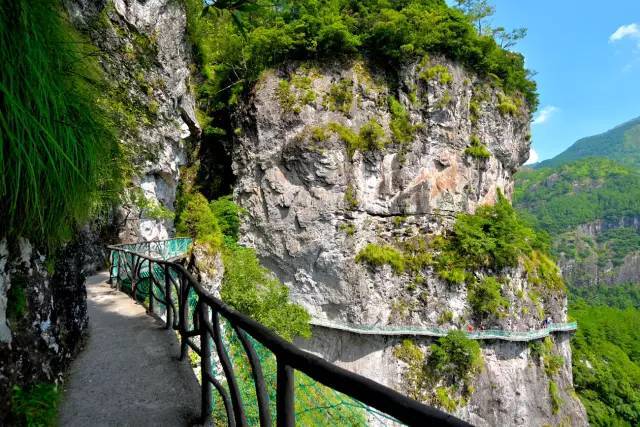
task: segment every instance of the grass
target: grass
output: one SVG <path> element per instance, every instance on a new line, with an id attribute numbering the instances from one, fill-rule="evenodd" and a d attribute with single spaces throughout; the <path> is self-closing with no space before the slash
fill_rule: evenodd
<path id="1" fill-rule="evenodd" d="M 491 157 L 491 152 L 487 149 L 486 145 L 481 142 L 479 138 L 475 135 L 471 135 L 470 141 L 470 145 L 466 148 L 464 153 L 476 159 L 482 160 L 487 159 Z"/>
<path id="2" fill-rule="evenodd" d="M 14 386 L 11 397 L 12 399 L 12 415 L 16 421 L 27 426 L 49 427 L 53 427 L 57 425 L 57 419 L 58 405 L 60 401 L 60 392 L 57 385 L 42 383 L 33 386 L 26 390 L 18 386 Z"/>
<path id="3" fill-rule="evenodd" d="M 113 188 L 118 180 L 118 166 L 114 161 L 118 154 L 117 141 L 107 113 L 98 106 L 102 78 L 92 54 L 67 21 L 61 10 L 49 2 L 31 2 L 16 0 L 0 7 L 0 27 L 13 29 L 0 32 L 0 90 L 0 163 L 0 210 L 4 213 L 0 220 L 0 229 L 11 235 L 22 235 L 40 242 L 55 242 L 68 238 L 74 224 L 85 219 L 101 204 L 117 196 L 118 191 Z"/>
<path id="4" fill-rule="evenodd" d="M 366 263 L 373 266 L 381 266 L 387 264 L 391 266 L 395 273 L 403 273 L 406 267 L 404 257 L 402 253 L 392 246 L 386 245 L 383 246 L 374 244 L 369 244 L 359 252 L 356 257 L 356 262 Z"/>

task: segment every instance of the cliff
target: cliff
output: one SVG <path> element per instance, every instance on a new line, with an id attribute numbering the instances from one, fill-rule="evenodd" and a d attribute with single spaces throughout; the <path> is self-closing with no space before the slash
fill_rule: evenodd
<path id="1" fill-rule="evenodd" d="M 109 222 L 116 232 L 118 241 L 154 240 L 167 238 L 174 233 L 173 213 L 181 167 L 187 163 L 186 141 L 192 136 L 199 136 L 200 130 L 195 114 L 194 99 L 189 85 L 191 57 L 186 38 L 186 15 L 180 3 L 167 0 L 147 2 L 117 0 L 96 2 L 83 0 L 67 0 L 66 5 L 74 25 L 90 38 L 110 86 L 102 101 L 110 104 L 109 108 L 119 114 L 124 155 L 121 161 L 125 163 L 126 192 L 121 199 L 121 204 Z"/>
<path id="2" fill-rule="evenodd" d="M 539 295 L 522 265 L 499 272 L 502 294 L 508 302 L 507 314 L 484 320 L 473 314 L 467 288 L 452 285 L 426 261 L 416 272 L 393 267 L 393 262 L 380 262 L 377 267 L 361 261 L 360 255 L 370 243 L 381 249 L 431 242 L 452 228 L 457 213 L 474 213 L 480 206 L 496 204 L 499 190 L 509 197 L 513 191 L 513 173 L 527 158 L 529 115 L 524 105 L 458 65 L 439 57 L 404 66 L 394 77 L 360 60 L 329 64 L 295 63 L 263 74 L 245 107 L 238 112 L 232 164 L 237 178 L 235 200 L 247 211 L 240 240 L 256 248 L 264 264 L 291 288 L 291 298 L 305 307 L 315 319 L 345 324 L 386 326 L 392 325 L 464 327 L 468 324 L 514 330 L 537 328 L 545 315 L 559 322 L 566 320 L 566 300 L 562 292 L 550 291 Z M 426 355 L 431 339 L 420 339 L 407 344 L 398 339 L 379 336 L 361 336 L 316 326 L 313 339 L 302 344 L 332 361 L 390 386 L 443 407 L 478 425 L 508 425 L 558 423 L 586 424 L 584 410 L 572 392 L 570 337 L 558 334 L 548 350 L 563 360 L 557 371 L 547 375 L 532 347 L 525 343 L 481 342 L 484 365 L 463 394 L 449 393 L 453 404 L 431 394 L 410 376 L 413 363 L 400 352 L 407 345 L 418 360 Z M 477 271 L 479 278 L 498 272 Z"/>

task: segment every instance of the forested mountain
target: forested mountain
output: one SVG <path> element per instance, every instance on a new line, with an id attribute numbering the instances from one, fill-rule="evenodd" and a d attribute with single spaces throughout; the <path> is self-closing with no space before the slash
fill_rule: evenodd
<path id="1" fill-rule="evenodd" d="M 640 116 L 620 125 L 604 133 L 584 138 L 579 140 L 562 153 L 551 159 L 542 162 L 537 165 L 539 167 L 553 167 L 568 163 L 576 160 L 595 156 L 608 158 L 623 163 L 634 166 L 640 166 Z"/>
<path id="2" fill-rule="evenodd" d="M 526 168 L 517 174 L 514 204 L 538 228 L 547 231 L 552 237 L 552 246 L 565 280 L 569 286 L 570 316 L 579 322 L 579 329 L 572 343 L 573 356 L 572 360 L 575 388 L 586 408 L 592 425 L 638 425 L 640 421 L 640 316 L 640 200 L 640 119 L 636 119 L 603 134 L 583 139 L 555 158 L 541 163 L 534 168 Z"/>

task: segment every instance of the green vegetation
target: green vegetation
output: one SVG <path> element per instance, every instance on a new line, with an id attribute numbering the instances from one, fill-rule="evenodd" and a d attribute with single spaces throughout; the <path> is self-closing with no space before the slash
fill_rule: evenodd
<path id="1" fill-rule="evenodd" d="M 25 390 L 18 386 L 14 386 L 12 393 L 12 416 L 16 424 L 21 425 L 32 426 L 53 427 L 57 425 L 57 418 L 58 406 L 60 399 L 60 392 L 56 384 L 36 384 Z"/>
<path id="2" fill-rule="evenodd" d="M 523 55 L 500 48 L 489 31 L 480 33 L 476 28 L 476 15 L 448 6 L 444 0 L 409 0 L 398 2 L 335 0 L 314 0 L 286 1 L 262 0 L 236 4 L 218 2 L 203 13 L 201 0 L 183 0 L 186 5 L 189 37 L 200 65 L 203 81 L 198 88 L 199 105 L 213 122 L 206 128 L 225 129 L 229 116 L 240 100 L 267 69 L 278 66 L 288 60 L 313 60 L 321 63 L 338 58 L 365 58 L 385 66 L 391 76 L 403 64 L 434 54 L 443 55 L 477 73 L 515 99 L 523 96 L 533 112 L 537 107 L 536 85 L 525 68 Z M 347 114 L 353 102 L 352 81 L 340 80 L 334 84 L 325 100 L 327 107 Z M 295 82 L 283 83 L 279 92 L 285 110 L 295 111 L 296 105 L 291 96 Z M 451 79 L 451 73 L 436 64 L 424 72 L 447 84 Z M 309 90 L 302 90 L 301 99 L 308 101 Z M 215 7 L 228 10 L 211 13 Z M 231 137 L 226 135 L 217 134 L 217 138 Z"/>
<path id="3" fill-rule="evenodd" d="M 464 403 L 473 390 L 471 383 L 474 377 L 483 368 L 483 360 L 478 342 L 467 338 L 462 331 L 452 331 L 446 336 L 441 338 L 429 347 L 429 352 L 426 357 L 418 346 L 410 340 L 405 340 L 398 346 L 394 348 L 394 356 L 407 364 L 403 377 L 409 397 L 439 406 L 446 410 L 451 412 Z"/>
<path id="4" fill-rule="evenodd" d="M 409 144 L 413 141 L 415 133 L 419 128 L 421 126 L 413 125 L 411 122 L 408 111 L 404 107 L 395 97 L 389 97 L 389 108 L 391 116 L 390 128 L 394 143 L 405 145 Z"/>
<path id="5" fill-rule="evenodd" d="M 523 170 L 517 174 L 517 184 L 514 203 L 519 209 L 528 213 L 535 224 L 553 234 L 557 234 L 574 228 L 578 225 L 583 224 L 599 219 L 615 219 L 627 216 L 640 215 L 640 172 L 607 159 L 591 158 L 560 166 L 560 168 L 543 168 L 535 170 Z"/>
<path id="6" fill-rule="evenodd" d="M 221 251 L 225 269 L 221 290 L 221 296 L 224 301 L 238 310 L 248 315 L 288 340 L 298 337 L 310 337 L 309 315 L 302 307 L 289 301 L 288 288 L 276 279 L 271 272 L 261 266 L 254 250 L 237 245 L 241 211 L 229 196 L 209 202 L 200 192 L 181 194 L 176 225 L 177 232 L 195 237 L 197 243 L 204 243 L 213 253 Z"/>
<path id="7" fill-rule="evenodd" d="M 468 155 L 477 159 L 487 159 L 491 157 L 491 153 L 487 148 L 485 144 L 482 143 L 477 135 L 471 135 L 470 142 L 470 146 L 465 149 L 465 155 Z"/>
<path id="8" fill-rule="evenodd" d="M 559 395 L 558 386 L 556 382 L 552 380 L 549 383 L 549 394 L 551 399 L 552 413 L 557 414 L 563 402 Z"/>
<path id="9" fill-rule="evenodd" d="M 505 197 L 500 192 L 495 206 L 483 206 L 477 209 L 475 214 L 462 214 L 458 215 L 453 231 L 447 238 L 437 238 L 433 245 L 439 252 L 435 259 L 436 270 L 440 273 L 463 270 L 469 273 L 488 268 L 494 271 L 499 271 L 507 267 L 516 267 L 521 259 L 529 266 L 528 271 L 529 277 L 541 277 L 547 281 L 539 284 L 552 289 L 563 289 L 563 283 L 556 266 L 546 254 L 549 248 L 548 237 L 543 233 L 536 233 L 516 212 Z"/>
<path id="10" fill-rule="evenodd" d="M 351 109 L 353 101 L 353 84 L 352 80 L 342 79 L 339 82 L 332 85 L 326 98 L 325 97 L 326 106 L 332 111 L 338 111 L 347 114 Z"/>
<path id="11" fill-rule="evenodd" d="M 441 85 L 447 85 L 451 83 L 453 79 L 447 67 L 440 64 L 438 64 L 427 68 L 420 73 L 420 78 L 427 81 L 433 80 L 437 80 Z"/>
<path id="12" fill-rule="evenodd" d="M 535 231 L 520 217 L 502 194 L 498 192 L 498 200 L 494 206 L 482 206 L 473 214 L 459 214 L 452 230 L 448 235 L 434 237 L 428 241 L 422 235 L 407 240 L 396 246 L 367 244 L 356 257 L 356 261 L 378 266 L 388 264 L 399 274 L 406 271 L 418 276 L 425 267 L 433 267 L 439 278 L 454 286 L 467 285 L 469 300 L 475 315 L 481 317 L 502 316 L 508 308 L 508 300 L 503 296 L 500 278 L 495 275 L 504 269 L 523 265 L 530 282 L 537 287 L 537 291 L 530 291 L 529 295 L 536 306 L 540 317 L 544 316 L 543 306 L 540 302 L 540 293 L 564 291 L 565 287 L 559 269 L 548 255 L 549 245 L 547 235 Z M 485 272 L 485 278 L 479 282 L 476 277 L 477 272 Z"/>
<path id="13" fill-rule="evenodd" d="M 510 116 L 516 115 L 520 111 L 521 103 L 518 98 L 513 98 L 509 96 L 503 94 L 499 94 L 499 103 L 497 107 L 502 115 L 512 115 Z"/>
<path id="14" fill-rule="evenodd" d="M 395 272 L 399 274 L 404 272 L 406 266 L 403 254 L 398 250 L 393 247 L 388 245 L 382 246 L 374 244 L 369 244 L 356 255 L 356 262 L 364 262 L 374 266 L 381 266 L 387 264 L 391 266 Z"/>
<path id="15" fill-rule="evenodd" d="M 508 308 L 508 301 L 501 295 L 501 285 L 494 277 L 485 277 L 482 281 L 473 283 L 469 287 L 468 300 L 474 312 L 479 315 L 484 317 L 491 316 L 495 316 L 500 317 L 504 315 L 504 310 Z"/>
<path id="16" fill-rule="evenodd" d="M 21 276 L 14 274 L 11 278 L 11 286 L 7 292 L 7 310 L 6 315 L 8 320 L 13 323 L 18 321 L 27 313 L 28 307 L 27 297 L 24 289 L 25 281 Z"/>
<path id="17" fill-rule="evenodd" d="M 358 208 L 359 204 L 356 191 L 350 183 L 345 190 L 344 199 L 346 205 L 348 210 L 354 210 Z"/>
<path id="18" fill-rule="evenodd" d="M 73 227 L 84 220 L 101 207 L 117 198 L 120 183 L 119 166 L 115 161 L 119 154 L 117 140 L 110 114 L 99 101 L 104 81 L 94 56 L 77 33 L 72 29 L 58 3 L 18 0 L 5 4 L 0 10 L 0 27 L 12 31 L 2 31 L 0 37 L 0 108 L 0 168 L 3 172 L 0 176 L 0 210 L 4 213 L 0 219 L 0 231 L 14 236 L 21 235 L 42 243 L 52 244 L 69 238 Z"/>
<path id="19" fill-rule="evenodd" d="M 625 307 L 637 303 L 637 289 L 625 297 L 626 290 L 630 287 L 622 287 L 614 290 L 604 288 L 590 293 L 591 305 L 580 299 L 571 304 L 570 315 L 579 322 L 580 327 L 572 340 L 572 358 L 575 389 L 586 408 L 591 425 L 599 426 L 622 425 L 638 425 L 640 421 L 640 311 L 636 308 L 619 308 L 607 307 L 601 304 L 611 301 L 611 296 Z"/>
<path id="20" fill-rule="evenodd" d="M 544 161 L 540 165 L 546 167 L 557 167 L 583 159 L 594 157 L 599 157 L 609 159 L 630 166 L 635 167 L 640 166 L 640 117 L 639 117 L 616 127 L 606 132 L 601 134 L 580 139 L 565 151 L 552 159 Z"/>

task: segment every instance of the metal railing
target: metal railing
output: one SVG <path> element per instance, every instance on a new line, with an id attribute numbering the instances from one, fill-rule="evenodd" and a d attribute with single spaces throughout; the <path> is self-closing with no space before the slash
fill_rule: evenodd
<path id="1" fill-rule="evenodd" d="M 361 335 L 392 336 L 409 336 L 444 337 L 453 330 L 459 330 L 452 328 L 446 328 L 419 326 L 395 326 L 361 325 L 345 324 L 318 319 L 314 319 L 311 323 L 314 326 L 348 332 Z M 572 332 L 576 331 L 578 326 L 577 322 L 570 322 L 568 323 L 551 323 L 547 326 L 537 330 L 521 331 L 514 331 L 498 329 L 490 329 L 470 331 L 464 331 L 468 338 L 476 340 L 488 340 L 523 341 L 531 341 L 543 338 L 557 332 Z"/>
<path id="2" fill-rule="evenodd" d="M 256 422 L 251 425 L 271 426 L 274 419 L 278 426 L 294 426 L 296 422 L 296 371 L 338 393 L 343 394 L 362 403 L 362 407 L 371 408 L 393 419 L 393 424 L 401 423 L 413 426 L 442 425 L 460 426 L 469 424 L 449 414 L 416 401 L 374 381 L 339 367 L 286 341 L 261 324 L 228 306 L 203 288 L 180 263 L 150 255 L 158 253 L 171 255 L 169 251 L 154 251 L 151 244 L 111 246 L 111 283 L 120 289 L 128 288 L 134 298 L 145 298 L 148 302 L 148 311 L 155 313 L 158 306 L 163 309 L 167 327 L 178 331 L 181 343 L 181 359 L 186 358 L 189 348 L 198 355 L 201 384 L 201 422 L 211 419 L 214 408 L 213 389 L 217 391 L 222 401 L 218 406 L 226 417 L 228 426 L 248 426 L 247 405 L 257 406 Z M 265 380 L 263 360 L 257 353 L 257 347 L 268 349 L 274 357 L 277 374 L 275 380 L 275 406 L 268 390 L 270 385 Z M 224 337 L 233 333 L 248 363 L 238 364 L 239 359 L 228 351 Z M 240 384 L 250 378 L 256 402 L 244 402 Z"/>

